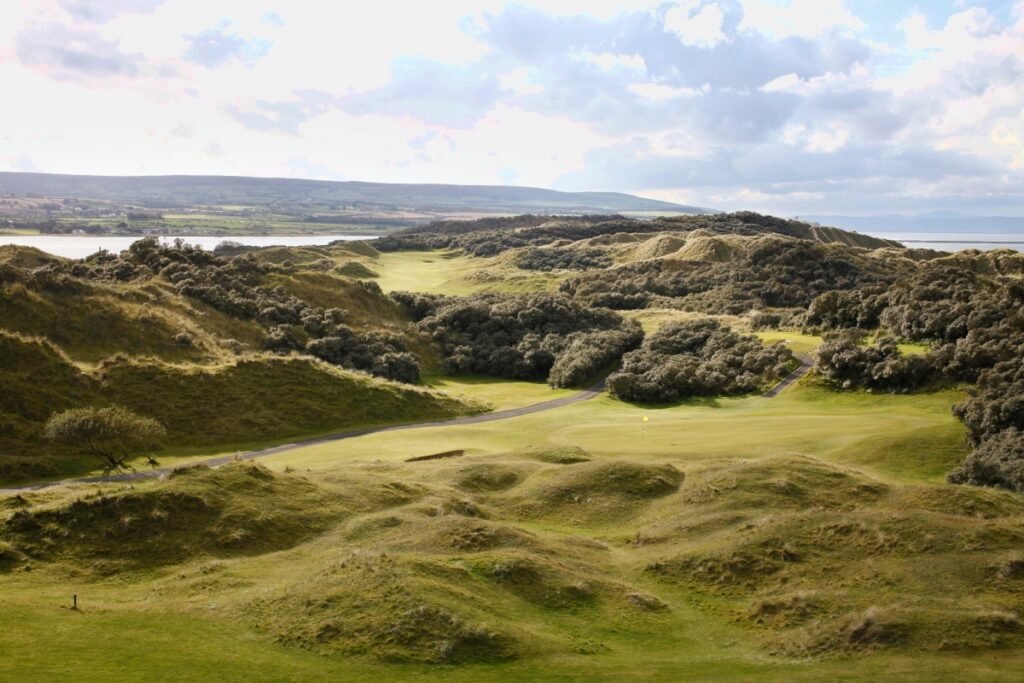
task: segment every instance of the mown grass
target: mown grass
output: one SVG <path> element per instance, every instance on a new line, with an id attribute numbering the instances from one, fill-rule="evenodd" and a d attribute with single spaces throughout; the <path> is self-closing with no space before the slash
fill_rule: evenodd
<path id="1" fill-rule="evenodd" d="M 518 292 L 554 290 L 565 275 L 518 270 L 501 262 L 500 258 L 479 258 L 441 250 L 427 251 L 384 252 L 369 265 L 378 275 L 376 281 L 385 292 L 400 291 L 410 291 L 461 296 L 482 292 Z"/>
<path id="2" fill-rule="evenodd" d="M 800 452 L 834 462 L 860 465 L 882 477 L 936 482 L 967 453 L 963 428 L 950 413 L 950 406 L 964 395 L 954 390 L 926 394 L 896 395 L 832 391 L 823 387 L 797 386 L 770 400 L 759 396 L 690 401 L 676 406 L 644 407 L 631 405 L 607 397 L 498 422 L 377 434 L 354 440 L 296 450 L 273 460 L 273 466 L 315 467 L 352 459 L 401 459 L 415 454 L 467 448 L 471 453 L 490 453 L 531 446 L 574 444 L 600 455 L 645 453 L 650 456 L 670 455 L 688 460 L 730 456 L 755 458 Z M 932 440 L 918 437 L 935 429 Z"/>

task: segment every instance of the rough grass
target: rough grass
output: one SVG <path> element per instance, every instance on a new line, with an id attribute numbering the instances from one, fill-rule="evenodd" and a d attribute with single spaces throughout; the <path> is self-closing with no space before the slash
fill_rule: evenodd
<path id="1" fill-rule="evenodd" d="M 119 404 L 158 420 L 168 429 L 167 444 L 176 450 L 236 446 L 362 426 L 442 418 L 467 412 L 466 404 L 410 387 L 345 372 L 311 359 L 255 356 L 213 367 L 170 365 L 157 360 L 141 361 L 126 359 L 105 363 L 93 373 L 82 372 L 47 344 L 0 334 L 0 439 L 0 480 L 8 482 L 92 469 L 96 464 L 72 454 L 56 454 L 42 439 L 42 426 L 52 413 L 72 406 Z"/>
<path id="2" fill-rule="evenodd" d="M 106 574 L 129 569 L 149 568 L 201 557 L 221 557 L 255 554 L 291 547 L 325 530 L 343 512 L 339 499 L 332 499 L 324 490 L 295 475 L 273 473 L 258 465 L 236 464 L 213 470 L 203 467 L 173 472 L 164 485 L 108 494 L 98 492 L 16 511 L 4 523 L 3 536 L 26 560 L 50 562 L 65 561 L 80 569 L 90 569 Z"/>
<path id="3" fill-rule="evenodd" d="M 652 460 L 645 452 L 613 459 L 565 445 L 419 463 L 373 461 L 339 464 L 313 474 L 279 473 L 245 464 L 185 470 L 163 481 L 32 493 L 5 499 L 0 509 L 0 590 L 18 596 L 0 612 L 0 643 L 16 654 L 26 648 L 31 620 L 50 625 L 54 599 L 71 574 L 82 599 L 83 613 L 65 617 L 101 624 L 107 638 L 130 633 L 145 640 L 156 629 L 190 629 L 226 650 L 257 644 L 265 654 L 261 672 L 179 636 L 175 647 L 126 653 L 111 647 L 104 655 L 137 673 L 159 665 L 192 672 L 197 662 L 219 662 L 221 679 L 272 680 L 290 666 L 312 681 L 321 676 L 479 680 L 590 678 L 607 681 L 641 673 L 652 679 L 709 678 L 731 680 L 958 680 L 1013 680 L 1024 643 L 1019 614 L 1024 603 L 1024 500 L 1013 494 L 945 485 L 898 485 L 809 457 Z M 28 657 L 22 680 L 45 679 L 46 661 Z M 74 639 L 42 645 L 54 658 L 67 655 Z M 87 680 L 109 670 L 85 655 Z M 211 617 L 237 626 L 211 630 Z"/>

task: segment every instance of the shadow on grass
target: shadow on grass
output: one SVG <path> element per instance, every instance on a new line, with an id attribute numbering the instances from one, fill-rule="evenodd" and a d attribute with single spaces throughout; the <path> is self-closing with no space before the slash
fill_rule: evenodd
<path id="1" fill-rule="evenodd" d="M 421 385 L 430 388 L 443 388 L 450 383 L 479 386 L 515 383 L 527 384 L 551 388 L 543 381 L 501 378 L 483 375 L 432 375 L 421 378 Z"/>
<path id="2" fill-rule="evenodd" d="M 671 403 L 655 403 L 649 402 L 629 401 L 609 395 L 611 399 L 635 408 L 641 408 L 647 410 L 664 410 L 681 407 L 695 407 L 718 408 L 722 407 L 719 401 L 720 396 L 698 396 L 690 397 Z M 741 398 L 745 396 L 756 396 L 756 394 L 748 394 L 739 396 L 731 396 L 728 398 Z"/>

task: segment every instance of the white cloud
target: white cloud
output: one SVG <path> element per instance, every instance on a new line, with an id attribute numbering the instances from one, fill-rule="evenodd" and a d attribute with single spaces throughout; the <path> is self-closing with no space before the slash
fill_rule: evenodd
<path id="1" fill-rule="evenodd" d="M 800 78 L 795 73 L 790 73 L 776 78 L 761 86 L 760 89 L 765 92 L 784 92 L 790 90 L 801 82 Z"/>
<path id="2" fill-rule="evenodd" d="M 694 97 L 702 95 L 702 91 L 698 89 L 681 87 L 676 87 L 654 83 L 638 83 L 627 86 L 628 91 L 639 96 L 650 100 L 659 101 L 671 100 L 680 97 Z"/>
<path id="3" fill-rule="evenodd" d="M 616 69 L 639 70 L 646 70 L 646 65 L 643 58 L 639 55 L 635 54 L 597 53 L 586 51 L 571 55 L 575 60 L 594 65 L 605 71 L 611 71 Z"/>
<path id="4" fill-rule="evenodd" d="M 724 14 L 721 8 L 714 2 L 701 6 L 698 0 L 686 0 L 674 6 L 665 14 L 664 21 L 665 29 L 676 34 L 680 41 L 687 45 L 708 48 L 712 47 L 728 39 L 722 29 L 724 18 Z"/>
<path id="5" fill-rule="evenodd" d="M 839 124 L 831 124 L 816 128 L 811 128 L 803 124 L 793 124 L 785 128 L 779 139 L 786 144 L 800 146 L 804 151 L 814 153 L 832 153 L 841 149 L 850 141 L 851 134 L 849 130 Z"/>
<path id="6" fill-rule="evenodd" d="M 687 0 L 666 6 L 663 0 L 452 0 L 432 5 L 388 0 L 361 6 L 312 0 L 224 0 L 215 4 L 169 0 L 147 12 L 112 13 L 102 23 L 74 17 L 60 5 L 88 0 L 39 0 L 33 3 L 0 2 L 0 82 L 19 95 L 0 107 L 0 166 L 84 173 L 221 173 L 422 182 L 514 183 L 639 191 L 700 205 L 777 209 L 816 200 L 822 183 L 833 183 L 863 205 L 909 197 L 938 202 L 954 196 L 981 201 L 995 193 L 1022 195 L 1024 160 L 1024 2 L 1018 0 L 1013 18 L 971 7 L 930 22 L 912 13 L 900 28 L 888 41 L 865 45 L 864 23 L 839 0 L 740 0 L 746 14 L 737 33 L 738 9 L 732 0 Z M 266 41 L 266 54 L 256 60 L 227 59 L 209 69 L 184 60 L 187 39 L 225 22 L 242 41 Z M 56 81 L 52 64 L 103 56 L 103 46 L 139 57 L 137 69 L 115 70 L 116 60 L 76 62 L 77 70 L 105 68 L 114 75 Z M 341 103 L 397 83 L 402 65 L 436 65 L 407 79 L 388 109 L 341 110 Z M 479 15 L 514 6 L 501 43 L 482 30 Z M 64 26 L 46 35 L 23 57 L 16 54 L 17 37 L 30 28 Z M 430 114 L 430 97 L 467 109 L 460 122 Z M 716 48 L 715 61 L 697 58 L 684 45 Z M 805 39 L 797 46 L 779 41 L 795 36 Z"/>
<path id="7" fill-rule="evenodd" d="M 544 87 L 538 83 L 534 82 L 532 78 L 531 70 L 526 67 L 521 67 L 499 75 L 499 82 L 502 88 L 513 92 L 520 95 L 531 95 L 540 93 L 544 91 Z"/>
<path id="8" fill-rule="evenodd" d="M 778 39 L 794 36 L 810 38 L 834 29 L 862 30 L 866 25 L 844 5 L 843 0 L 785 0 L 781 2 L 769 0 L 741 0 L 744 15 L 738 28 L 743 31 L 757 31 Z"/>

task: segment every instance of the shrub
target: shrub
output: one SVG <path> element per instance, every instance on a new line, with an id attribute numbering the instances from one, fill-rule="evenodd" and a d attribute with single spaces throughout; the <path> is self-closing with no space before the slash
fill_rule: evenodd
<path id="1" fill-rule="evenodd" d="M 666 403 L 692 396 L 744 393 L 755 390 L 767 382 L 784 376 L 793 357 L 790 351 L 780 344 L 764 347 L 756 337 L 739 335 L 711 319 L 703 319 L 668 323 L 646 339 L 639 349 L 623 356 L 622 368 L 608 377 L 608 389 L 614 396 L 630 401 Z"/>

